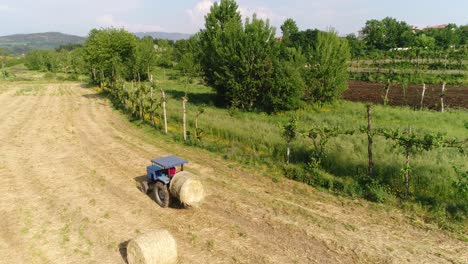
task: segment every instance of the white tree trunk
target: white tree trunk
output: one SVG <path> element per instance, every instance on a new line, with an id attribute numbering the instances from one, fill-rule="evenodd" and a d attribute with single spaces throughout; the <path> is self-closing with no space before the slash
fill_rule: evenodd
<path id="1" fill-rule="evenodd" d="M 441 112 L 444 112 L 445 111 L 444 106 L 444 99 L 446 86 L 446 82 L 443 82 L 442 89 L 442 93 L 440 98 L 441 102 Z"/>
<path id="2" fill-rule="evenodd" d="M 168 132 L 167 122 L 166 105 L 166 99 L 164 90 L 161 87 L 162 103 L 163 114 L 164 124 L 164 128 L 166 135 Z"/>
<path id="3" fill-rule="evenodd" d="M 182 97 L 183 116 L 183 135 L 184 141 L 187 141 L 187 137 L 186 124 L 186 105 L 187 99 L 186 97 Z"/>
<path id="4" fill-rule="evenodd" d="M 157 126 L 155 124 L 154 114 L 155 110 L 154 112 L 154 107 L 153 90 L 153 86 L 151 86 L 150 89 L 150 116 L 153 127 Z"/>
<path id="5" fill-rule="evenodd" d="M 290 158 L 290 142 L 288 142 L 287 145 L 287 152 L 286 163 L 289 164 Z"/>
<path id="6" fill-rule="evenodd" d="M 369 179 L 373 178 L 373 165 L 374 167 L 373 158 L 373 146 L 372 127 L 372 106 L 370 105 L 367 106 L 368 125 L 367 129 L 368 141 L 368 175 Z"/>
<path id="7" fill-rule="evenodd" d="M 150 66 L 148 66 L 147 69 L 147 77 L 150 81 L 151 83 L 152 81 L 152 76 L 150 74 Z"/>
<path id="8" fill-rule="evenodd" d="M 423 108 L 424 96 L 425 96 L 426 86 L 424 82 L 423 87 L 423 89 L 421 97 L 420 106 L 421 110 Z"/>
<path id="9" fill-rule="evenodd" d="M 386 90 L 384 100 L 384 105 L 387 105 L 388 103 L 388 96 L 390 88 L 391 85 L 390 80 L 388 80 L 386 86 Z"/>

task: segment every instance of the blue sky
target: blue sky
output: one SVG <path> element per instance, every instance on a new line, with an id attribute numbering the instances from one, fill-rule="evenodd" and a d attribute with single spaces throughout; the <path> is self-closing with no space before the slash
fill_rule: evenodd
<path id="1" fill-rule="evenodd" d="M 203 25 L 203 18 L 214 0 L 83 0 L 0 0 L 0 35 L 53 31 L 57 31 L 84 36 L 93 28 L 110 26 L 123 27 L 131 31 L 155 31 L 193 33 L 198 31 Z M 278 27 L 285 19 L 290 17 L 296 20 L 301 29 L 314 28 L 325 29 L 332 26 L 342 35 L 349 33 L 357 32 L 364 24 L 366 20 L 374 18 L 380 19 L 389 16 L 406 21 L 411 24 L 421 27 L 452 22 L 460 25 L 468 23 L 468 0 L 395 0 L 391 1 L 361 0 L 238 0 L 241 12 L 245 16 L 250 16 L 255 13 L 262 18 L 269 18 L 272 25 Z"/>

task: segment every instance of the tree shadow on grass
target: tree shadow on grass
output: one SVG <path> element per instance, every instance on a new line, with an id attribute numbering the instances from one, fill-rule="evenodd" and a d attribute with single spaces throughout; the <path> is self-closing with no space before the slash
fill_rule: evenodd
<path id="1" fill-rule="evenodd" d="M 80 84 L 80 87 L 84 89 L 88 89 L 91 88 L 96 87 L 96 85 L 88 84 L 82 83 L 84 84 Z"/>
<path id="2" fill-rule="evenodd" d="M 97 99 L 101 100 L 105 98 L 105 96 L 101 94 L 85 94 L 81 96 L 87 99 L 92 99 L 96 100 Z"/>
<path id="3" fill-rule="evenodd" d="M 212 93 L 192 93 L 188 92 L 187 95 L 189 102 L 190 102 L 196 105 L 202 105 L 200 104 L 211 105 L 216 105 L 217 100 L 216 99 L 216 95 Z M 186 96 L 186 93 L 182 91 L 172 90 L 166 90 L 166 93 L 170 96 L 175 99 L 178 99 L 183 97 Z"/>

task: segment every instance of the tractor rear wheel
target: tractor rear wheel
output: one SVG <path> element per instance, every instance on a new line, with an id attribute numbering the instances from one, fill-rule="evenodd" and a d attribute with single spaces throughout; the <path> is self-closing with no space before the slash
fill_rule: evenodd
<path id="1" fill-rule="evenodd" d="M 161 207 L 165 208 L 169 206 L 170 198 L 169 190 L 168 189 L 167 185 L 166 185 L 161 182 L 158 182 L 154 185 L 153 190 L 153 195 L 155 200 Z"/>

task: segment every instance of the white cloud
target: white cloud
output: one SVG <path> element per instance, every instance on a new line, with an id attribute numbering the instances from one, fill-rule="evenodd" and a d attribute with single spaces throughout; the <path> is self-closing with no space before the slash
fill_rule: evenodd
<path id="1" fill-rule="evenodd" d="M 286 17 L 277 14 L 270 9 L 265 7 L 255 7 L 251 8 L 247 7 L 240 7 L 239 10 L 243 18 L 252 17 L 255 13 L 258 19 L 268 20 L 267 19 L 272 23 L 279 23 L 286 19 Z"/>
<path id="2" fill-rule="evenodd" d="M 215 1 L 209 0 L 199 0 L 191 9 L 187 9 L 186 12 L 190 18 L 192 29 L 198 29 L 203 27 L 206 14 L 208 14 L 212 5 L 213 5 Z M 286 17 L 277 14 L 270 9 L 265 7 L 256 6 L 254 7 L 247 6 L 241 5 L 243 6 L 239 6 L 239 10 L 242 16 L 243 20 L 248 17 L 252 17 L 254 13 L 258 16 L 256 17 L 264 20 L 269 19 L 272 24 L 277 24 L 282 22 Z"/>
<path id="3" fill-rule="evenodd" d="M 97 18 L 97 22 L 100 26 L 105 27 L 124 28 L 129 31 L 132 32 L 147 32 L 160 31 L 165 30 L 160 26 L 156 25 L 140 24 L 130 24 L 116 19 L 111 15 L 104 15 Z"/>
<path id="4" fill-rule="evenodd" d="M 5 11 L 11 11 L 12 9 L 10 6 L 6 5 L 0 4 L 0 12 Z"/>
<path id="5" fill-rule="evenodd" d="M 202 27 L 204 23 L 204 19 L 205 15 L 209 13 L 211 7 L 214 3 L 213 1 L 209 0 L 202 0 L 199 2 L 191 9 L 185 10 L 188 15 L 191 21 L 192 25 L 192 27 L 197 29 Z"/>

